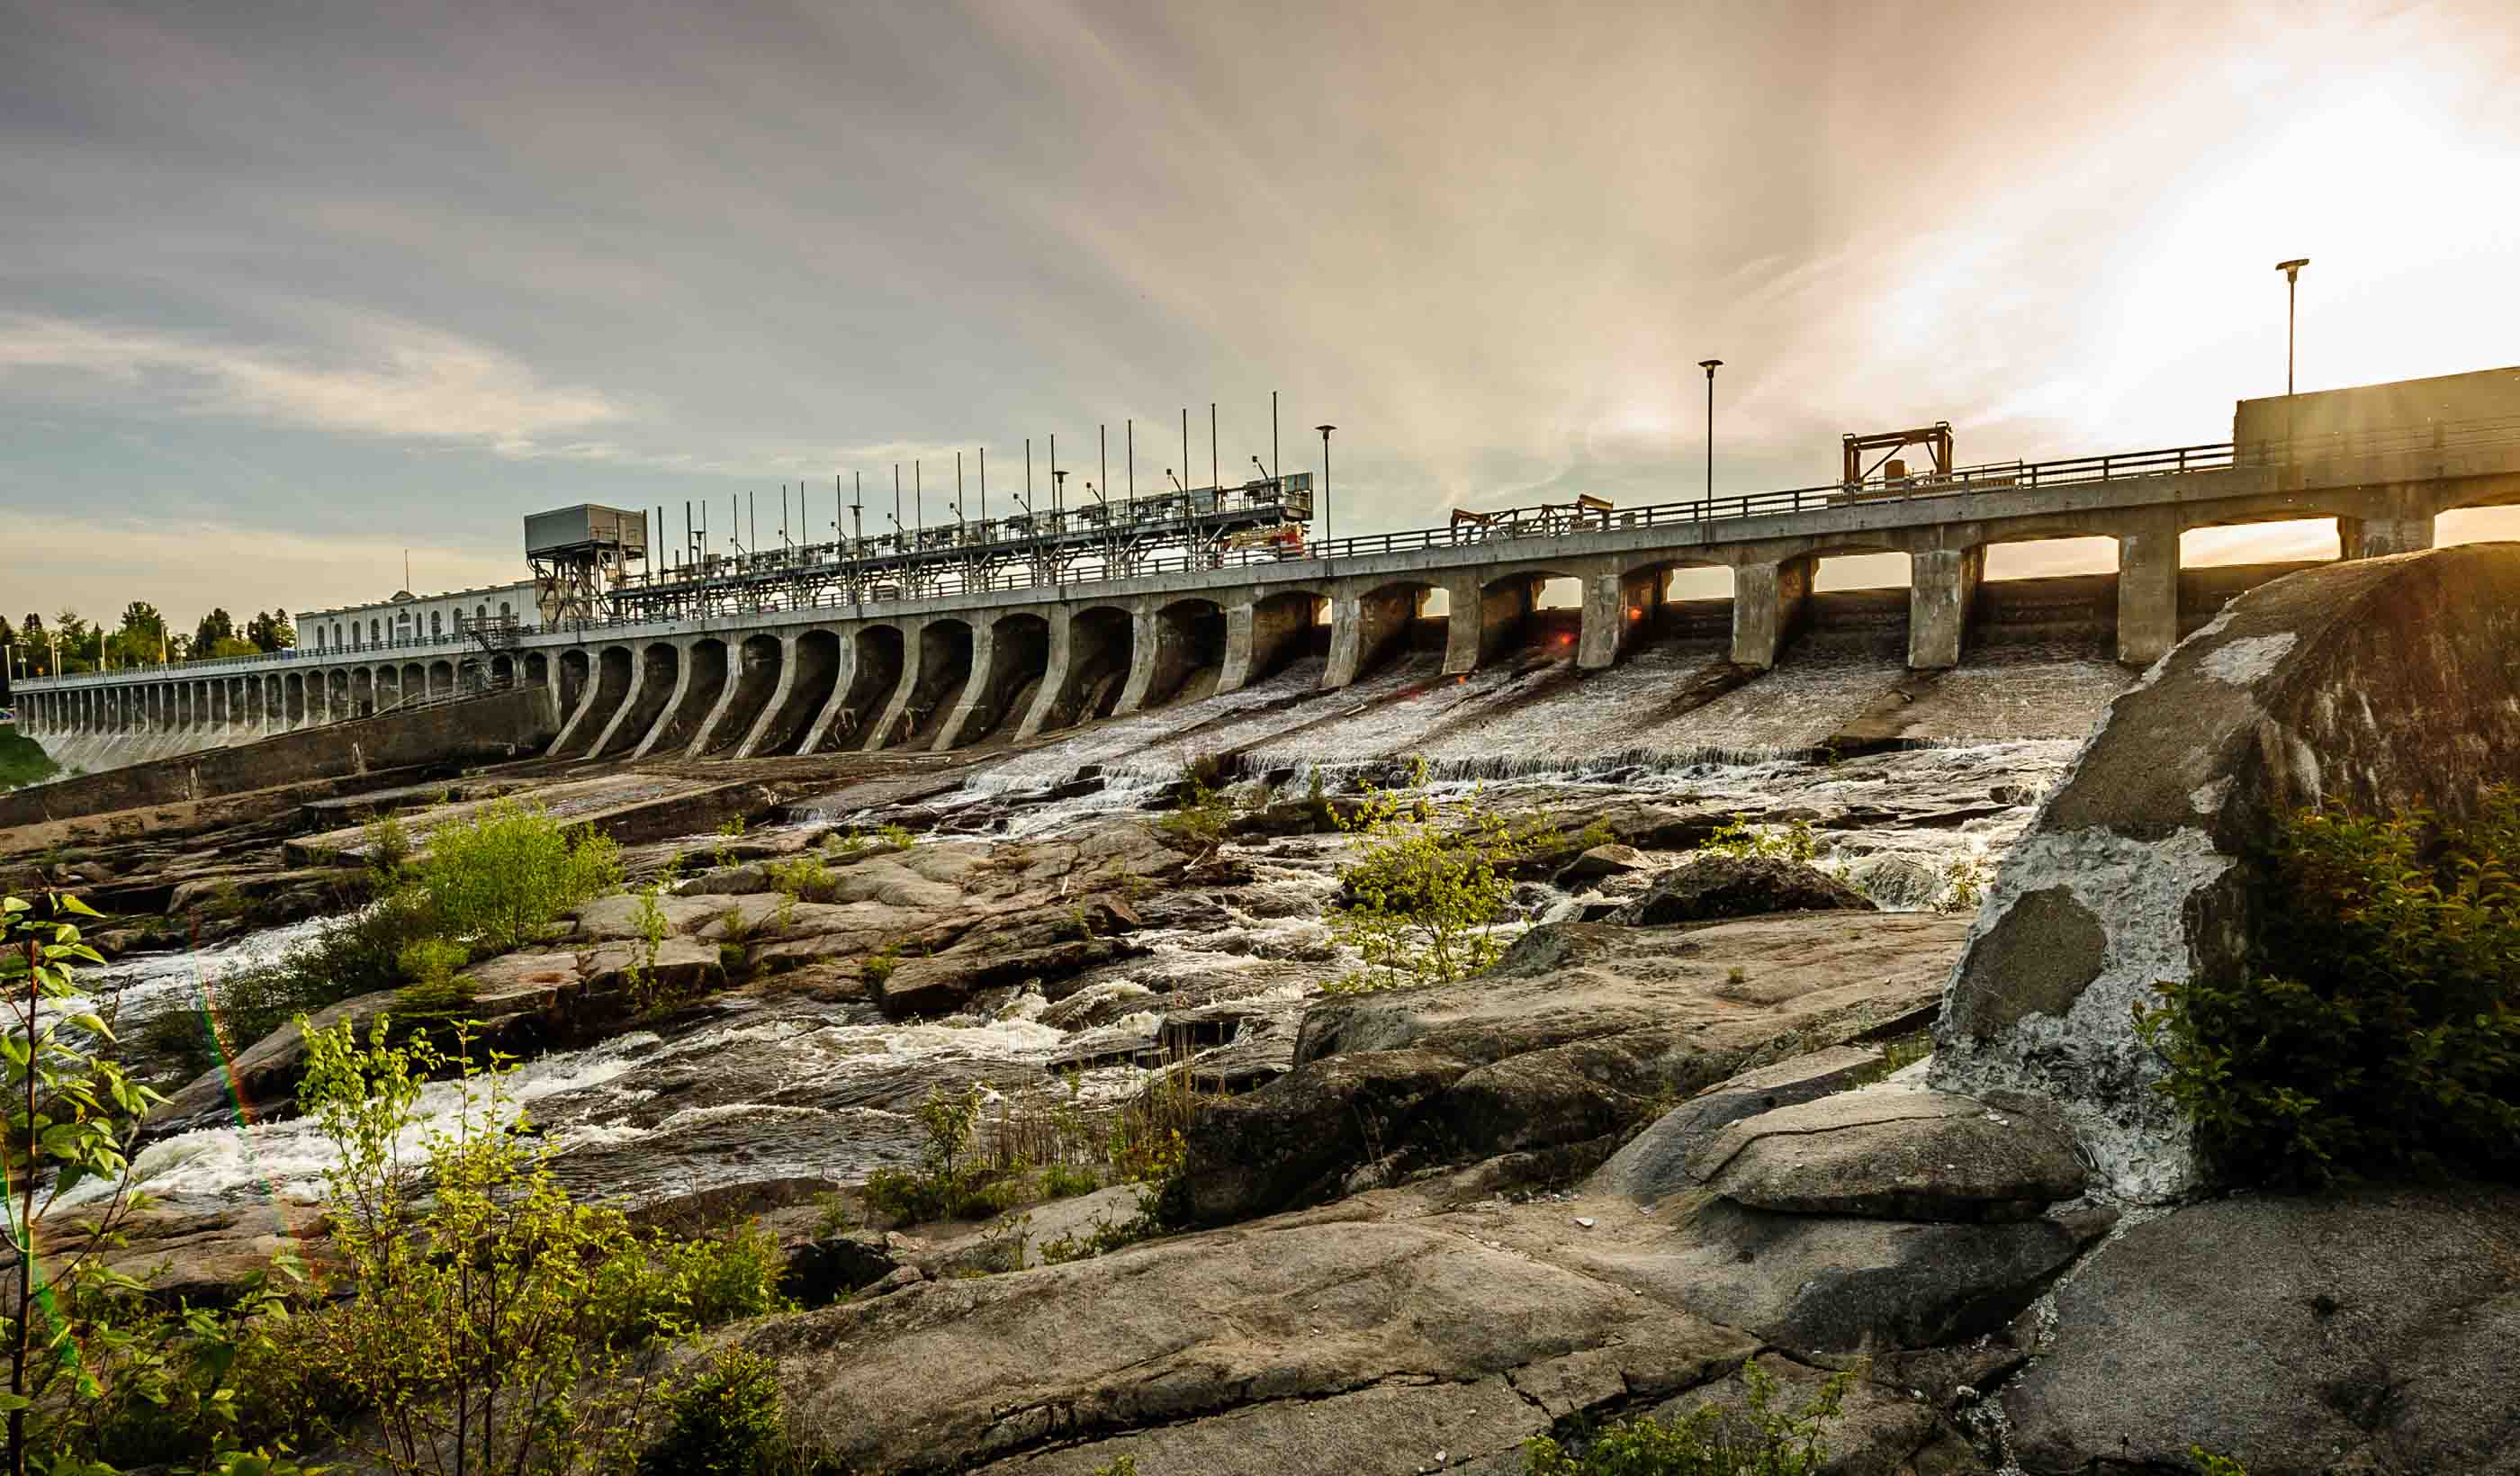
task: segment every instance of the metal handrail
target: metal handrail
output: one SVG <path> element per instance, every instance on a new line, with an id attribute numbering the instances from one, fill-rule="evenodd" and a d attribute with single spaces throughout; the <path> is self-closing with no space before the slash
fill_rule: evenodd
<path id="1" fill-rule="evenodd" d="M 1019 567 L 974 579 L 949 567 L 922 577 L 916 591 L 894 584 L 861 600 L 835 587 L 834 598 L 758 604 L 737 614 L 856 607 L 909 598 L 926 599 L 1028 588 L 1069 588 L 1160 574 L 1335 560 L 1440 548 L 1555 538 L 1586 532 L 1694 525 L 1888 502 L 1931 501 L 1996 492 L 2036 491 L 2268 465 L 2291 465 L 2425 450 L 2448 451 L 2520 443 L 2520 416 L 2369 431 L 2314 435 L 2239 446 L 2228 441 L 2025 463 L 2002 464 L 1854 483 L 1840 482 L 1576 514 L 1560 506 L 1506 509 L 1481 525 L 1447 525 L 1352 536 L 1293 550 L 1244 549 L 1140 557 L 1125 569 L 1069 568 L 1057 580 L 1029 579 Z M 470 628 L 447 636 L 138 666 L 112 671 L 26 679 L 19 685 L 107 685 L 144 675 L 189 672 L 213 663 L 262 664 L 311 660 L 332 664 L 401 650 L 434 650 L 472 645 Z M 577 634 L 672 622 L 682 617 L 644 614 L 512 627 L 518 637 Z"/>

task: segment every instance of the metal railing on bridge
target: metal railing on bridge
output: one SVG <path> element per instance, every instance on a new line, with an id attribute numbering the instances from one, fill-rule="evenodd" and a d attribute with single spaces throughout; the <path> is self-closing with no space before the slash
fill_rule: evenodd
<path id="1" fill-rule="evenodd" d="M 1160 574 L 1335 560 L 1469 545 L 1540 541 L 1595 531 L 1685 526 L 1872 504 L 1964 499 L 1977 494 L 2060 489 L 2274 464 L 2305 465 L 2345 459 L 2520 445 L 2520 417 L 2253 442 L 2241 448 L 2228 441 L 2026 463 L 2007 463 L 1930 473 L 1683 500 L 1623 509 L 1570 511 L 1566 504 L 1502 510 L 1478 521 L 1348 537 L 1288 547 L 1216 548 L 1194 553 L 1140 556 L 1123 568 L 1070 567 L 1057 581 L 1031 578 L 1021 567 L 976 576 L 942 569 L 910 585 L 873 577 L 853 590 L 836 583 L 812 602 L 782 603 L 774 599 L 712 619 L 793 610 L 840 610 L 895 602 L 999 593 L 1027 588 L 1068 589 Z M 141 666 L 62 679 L 84 685 L 198 671 L 208 665 L 351 661 L 474 646 L 485 654 L 513 652 L 527 637 L 580 634 L 673 622 L 646 614 L 551 625 L 500 623 L 494 633 L 468 627 L 449 636 L 327 649 L 300 649 L 213 661 Z"/>

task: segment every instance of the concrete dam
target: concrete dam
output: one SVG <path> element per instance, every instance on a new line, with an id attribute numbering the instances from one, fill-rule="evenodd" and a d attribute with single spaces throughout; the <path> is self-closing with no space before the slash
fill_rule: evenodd
<path id="1" fill-rule="evenodd" d="M 1258 522 L 1310 515 L 1310 480 L 1294 477 L 1195 494 L 1154 511 L 1122 504 L 728 559 L 710 558 L 604 580 L 601 558 L 544 580 L 562 617 L 416 639 L 24 682 L 18 701 L 25 731 L 96 760 L 150 757 L 515 685 L 548 693 L 558 758 L 656 759 L 966 748 L 1256 690 L 1400 693 L 1511 667 L 1580 691 L 1589 675 L 1645 666 L 1649 691 L 1619 683 L 1645 736 L 1695 709 L 1778 707 L 1761 721 L 1726 725 L 1773 746 L 1803 747 L 1849 729 L 1901 737 L 1900 711 L 1931 689 L 1960 702 L 1973 667 L 2018 665 L 2022 634 L 2046 628 L 2077 652 L 2076 692 L 2102 686 L 2086 657 L 2138 668 L 2157 658 L 2228 598 L 2281 568 L 2182 570 L 2180 537 L 2198 527 L 2332 517 L 2345 559 L 2428 549 L 2437 515 L 2456 508 L 2520 503 L 2520 369 L 2240 402 L 2229 443 L 1961 470 L 1947 466 L 1948 429 L 1931 472 L 1866 471 L 1849 437 L 1847 478 L 1822 486 L 1618 509 L 1592 503 L 1322 543 L 1247 535 Z M 2071 580 L 1985 581 L 1991 546 L 2074 537 L 2111 539 L 2118 571 Z M 1886 674 L 1866 711 L 1824 713 L 1796 705 L 1794 673 L 1858 648 Z M 1906 591 L 1815 593 L 1819 559 L 1881 552 L 1908 556 Z M 1728 572 L 1730 600 L 1676 600 L 1674 578 L 1689 568 Z M 1580 604 L 1543 608 L 1541 590 L 1573 580 Z"/>

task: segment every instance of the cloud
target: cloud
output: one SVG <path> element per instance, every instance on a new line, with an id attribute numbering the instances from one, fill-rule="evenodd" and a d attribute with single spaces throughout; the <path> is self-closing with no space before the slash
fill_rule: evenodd
<path id="1" fill-rule="evenodd" d="M 625 419 L 624 408 L 598 390 L 547 383 L 528 366 L 487 345 L 413 324 L 370 318 L 353 321 L 342 345 L 324 354 L 203 342 L 161 333 L 133 331 L 54 317 L 0 315 L 0 376 L 63 369 L 145 391 L 168 393 L 183 410 L 322 430 L 407 439 L 481 442 L 510 457 L 547 454 L 542 438 Z M 570 442 L 556 454 L 574 454 L 584 443 Z"/>

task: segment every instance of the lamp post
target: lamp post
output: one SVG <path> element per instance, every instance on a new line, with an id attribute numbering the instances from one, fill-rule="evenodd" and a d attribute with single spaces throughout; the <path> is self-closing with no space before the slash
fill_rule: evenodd
<path id="1" fill-rule="evenodd" d="M 1321 508 L 1324 557 L 1327 560 L 1330 539 L 1329 499 L 1329 450 L 1331 433 L 1336 427 L 1328 423 L 1317 425 L 1323 441 L 1323 483 L 1321 497 Z"/>
<path id="2" fill-rule="evenodd" d="M 2294 394 L 2294 331 L 2298 274 L 2301 269 L 2309 264 L 2309 258 L 2296 258 L 2276 263 L 2276 269 L 2284 273 L 2287 281 L 2287 361 L 2286 395 Z"/>
<path id="3" fill-rule="evenodd" d="M 1699 367 L 1705 371 L 1707 390 L 1706 408 L 1705 497 L 1711 503 L 1712 491 L 1712 465 L 1713 388 L 1716 370 L 1724 363 L 1719 359 L 1699 360 Z"/>

